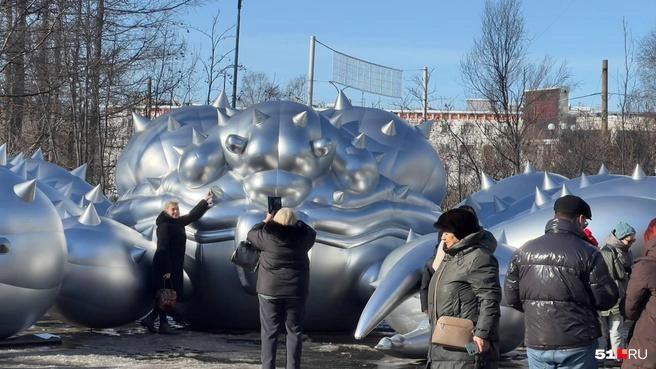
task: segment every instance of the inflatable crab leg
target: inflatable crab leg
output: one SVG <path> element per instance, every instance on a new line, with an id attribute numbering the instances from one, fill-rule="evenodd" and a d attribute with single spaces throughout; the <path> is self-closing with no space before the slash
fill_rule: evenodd
<path id="1" fill-rule="evenodd" d="M 400 258 L 379 281 L 378 285 L 362 312 L 354 334 L 356 340 L 364 337 L 374 329 L 385 317 L 409 296 L 417 292 L 418 285 L 421 279 L 421 269 L 425 263 L 432 255 L 435 243 L 435 235 L 431 234 L 415 239 L 408 246 L 407 253 Z"/>

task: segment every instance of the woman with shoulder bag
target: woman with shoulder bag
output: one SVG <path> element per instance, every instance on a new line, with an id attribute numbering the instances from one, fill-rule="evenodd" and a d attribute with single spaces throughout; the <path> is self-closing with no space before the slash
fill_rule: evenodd
<path id="1" fill-rule="evenodd" d="M 256 224 L 248 233 L 247 238 L 260 252 L 257 283 L 256 288 L 258 294 L 261 328 L 261 357 L 263 369 L 275 369 L 277 342 L 278 336 L 284 326 L 287 331 L 286 340 L 287 356 L 286 369 L 299 369 L 302 349 L 302 325 L 305 304 L 309 287 L 309 263 L 308 252 L 315 243 L 316 232 L 309 225 L 297 219 L 293 210 L 289 208 L 282 208 L 274 214 L 267 213 L 264 222 Z"/>
<path id="2" fill-rule="evenodd" d="M 480 228 L 477 217 L 471 212 L 464 209 L 452 209 L 442 214 L 434 225 L 442 234 L 444 257 L 437 267 L 430 281 L 428 295 L 428 312 L 432 335 L 432 342 L 429 347 L 427 368 L 453 369 L 460 368 L 466 369 L 497 368 L 499 355 L 498 332 L 500 313 L 501 289 L 499 279 L 498 261 L 493 254 L 497 244 L 491 233 Z M 455 344 L 450 339 L 454 331 L 460 336 L 469 335 L 472 341 L 465 345 L 463 341 Z M 467 323 L 458 327 L 447 327 L 450 322 Z M 445 338 L 444 332 L 449 332 Z"/>
<path id="3" fill-rule="evenodd" d="M 186 215 L 180 217 L 180 212 L 178 202 L 173 200 L 166 203 L 163 210 L 156 219 L 157 247 L 153 260 L 154 295 L 161 289 L 172 289 L 176 291 L 178 301 L 182 299 L 183 277 L 183 268 L 186 245 L 186 236 L 185 227 L 203 216 L 212 202 L 213 196 L 210 191 L 206 197 L 202 200 Z M 152 333 L 157 333 L 154 323 L 158 316 L 160 321 L 159 334 L 171 334 L 172 330 L 167 320 L 167 311 L 161 310 L 155 299 L 153 309 L 140 323 Z"/>

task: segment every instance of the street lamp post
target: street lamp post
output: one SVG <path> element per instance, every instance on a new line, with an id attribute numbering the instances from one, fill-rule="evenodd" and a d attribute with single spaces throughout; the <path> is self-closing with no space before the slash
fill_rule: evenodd
<path id="1" fill-rule="evenodd" d="M 235 57 L 234 61 L 233 76 L 232 106 L 234 108 L 236 108 L 237 84 L 238 78 L 237 79 L 238 65 L 239 38 L 240 28 L 240 15 L 242 4 L 242 0 L 238 0 L 237 10 L 238 10 L 237 16 L 236 33 Z"/>

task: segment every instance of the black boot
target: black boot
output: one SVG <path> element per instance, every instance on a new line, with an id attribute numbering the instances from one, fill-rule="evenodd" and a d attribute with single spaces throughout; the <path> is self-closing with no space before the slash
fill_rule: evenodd
<path id="1" fill-rule="evenodd" d="M 140 324 L 146 328 L 152 333 L 157 333 L 157 330 L 154 324 L 155 320 L 158 315 L 158 314 L 155 310 L 151 310 L 151 312 L 144 318 L 140 321 Z"/>
<path id="2" fill-rule="evenodd" d="M 177 334 L 169 324 L 165 314 L 163 317 L 161 315 L 160 318 L 159 333 L 162 334 Z"/>

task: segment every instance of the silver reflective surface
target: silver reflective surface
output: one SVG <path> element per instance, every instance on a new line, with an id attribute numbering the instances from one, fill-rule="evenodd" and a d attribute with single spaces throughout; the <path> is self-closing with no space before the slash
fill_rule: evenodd
<path id="1" fill-rule="evenodd" d="M 593 216 L 589 227 L 599 241 L 603 242 L 618 221 L 623 220 L 634 226 L 638 234 L 642 235 L 653 216 L 653 210 L 656 205 L 656 177 L 646 176 L 638 165 L 631 176 L 613 175 L 602 169 L 598 175 L 576 177 L 570 180 L 560 175 L 536 171 L 528 166 L 525 173 L 504 179 L 497 182 L 484 175 L 484 187 L 461 203 L 474 206 L 482 223 L 494 234 L 498 241 L 496 256 L 499 261 L 501 283 L 503 287 L 507 267 L 514 250 L 529 240 L 544 234 L 544 228 L 548 220 L 552 218 L 554 201 L 563 195 L 570 194 L 580 196 L 590 204 Z M 365 307 L 355 330 L 355 338 L 364 337 L 383 319 L 399 333 L 395 336 L 381 340 L 377 348 L 395 356 L 423 358 L 428 348 L 429 327 L 425 323 L 425 316 L 421 313 L 416 291 L 419 274 L 426 260 L 431 257 L 436 243 L 437 234 L 429 234 L 413 240 L 392 252 L 384 262 L 379 276 L 375 283 L 377 288 Z M 500 328 L 501 332 L 501 351 L 506 352 L 516 348 L 523 339 L 523 314 L 502 305 Z M 635 257 L 642 254 L 643 241 L 640 235 L 631 250 Z"/>
<path id="2" fill-rule="evenodd" d="M 237 112 L 223 107 L 185 107 L 150 122 L 138 118 L 141 129 L 133 138 L 120 158 L 117 173 L 121 197 L 107 215 L 150 237 L 155 219 L 167 199 L 180 200 L 181 213 L 185 213 L 211 189 L 217 196 L 217 203 L 195 224 L 189 227 L 185 268 L 193 287 L 188 319 L 201 325 L 231 328 L 254 328 L 258 326 L 257 301 L 253 294 L 255 278 L 228 262 L 232 250 L 254 224 L 262 220 L 269 196 L 281 196 L 283 206 L 293 207 L 303 219 L 317 230 L 317 242 L 311 253 L 310 297 L 307 304 L 306 327 L 317 330 L 352 330 L 373 288 L 370 284 L 376 277 L 384 258 L 393 250 L 404 243 L 410 230 L 420 234 L 432 232 L 432 224 L 440 211 L 438 204 L 445 193 L 445 177 L 441 160 L 419 129 L 382 110 L 343 105 L 321 112 L 300 104 L 289 102 L 265 102 Z"/>

